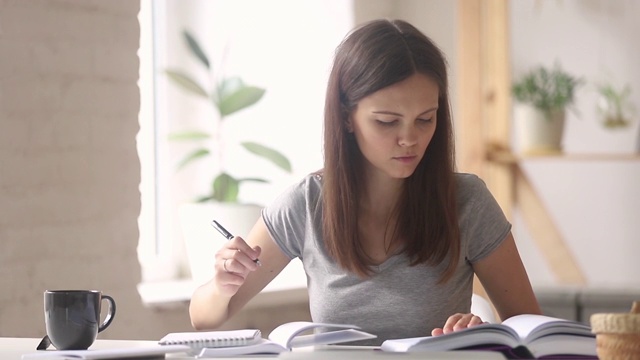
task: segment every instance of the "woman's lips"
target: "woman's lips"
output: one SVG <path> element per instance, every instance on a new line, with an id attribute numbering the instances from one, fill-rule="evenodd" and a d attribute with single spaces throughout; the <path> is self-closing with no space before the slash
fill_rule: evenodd
<path id="1" fill-rule="evenodd" d="M 404 156 L 394 157 L 393 159 L 398 161 L 402 163 L 410 163 L 414 161 L 417 157 L 416 155 L 406 155 Z"/>

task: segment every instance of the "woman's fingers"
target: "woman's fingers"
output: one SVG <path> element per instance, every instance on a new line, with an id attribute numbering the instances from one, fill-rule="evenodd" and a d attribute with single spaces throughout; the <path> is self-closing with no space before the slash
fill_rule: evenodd
<path id="1" fill-rule="evenodd" d="M 216 261 L 214 266 L 216 271 L 214 278 L 218 288 L 225 294 L 229 296 L 233 296 L 244 282 L 249 273 L 256 270 L 259 266 L 253 261 L 259 257 L 261 250 L 258 246 L 252 248 L 240 237 L 236 237 L 225 244 L 215 255 Z"/>
<path id="2" fill-rule="evenodd" d="M 227 245 L 227 248 L 237 250 L 248 257 L 253 261 L 259 258 L 260 251 L 261 249 L 257 246 L 254 248 L 250 247 L 244 240 L 242 237 L 237 236 L 230 240 Z"/>
<path id="3" fill-rule="evenodd" d="M 247 275 L 249 271 L 254 271 L 258 268 L 258 264 L 253 260 L 258 258 L 258 256 L 251 256 L 246 254 L 243 250 L 231 248 L 228 248 L 221 252 L 220 253 L 220 260 L 222 260 L 222 269 L 225 271 L 238 273 Z M 251 251 L 255 254 L 259 254 L 261 249 L 257 246 Z"/>
<path id="4" fill-rule="evenodd" d="M 461 330 L 467 328 L 471 324 L 477 324 L 482 322 L 480 318 L 470 313 L 468 314 L 464 314 L 453 326 L 453 327 L 452 331 L 456 331 Z M 445 329 L 445 332 L 447 332 L 447 329 Z"/>
<path id="5" fill-rule="evenodd" d="M 482 320 L 479 316 L 475 315 L 474 315 L 471 320 L 467 326 L 468 327 L 470 327 L 486 323 L 486 322 Z"/>
<path id="6" fill-rule="evenodd" d="M 445 324 L 442 328 L 436 328 L 432 330 L 432 335 L 437 336 L 468 328 L 474 326 L 484 323 L 480 317 L 470 313 L 466 314 L 458 313 L 450 316 L 447 320 Z"/>

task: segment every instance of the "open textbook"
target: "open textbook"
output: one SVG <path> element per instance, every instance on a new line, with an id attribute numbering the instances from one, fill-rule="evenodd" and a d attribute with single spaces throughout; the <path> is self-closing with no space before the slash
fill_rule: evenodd
<path id="1" fill-rule="evenodd" d="M 584 358 L 597 359 L 595 336 L 588 325 L 581 323 L 547 316 L 526 314 L 511 317 L 500 324 L 484 324 L 439 336 L 434 336 L 387 340 L 382 343 L 381 347 L 382 351 L 397 352 L 434 351 L 443 351 L 465 349 L 481 349 L 501 351 L 511 359 L 522 358 L 536 358 L 553 357 L 561 355 Z"/>
<path id="2" fill-rule="evenodd" d="M 277 354 L 288 351 L 296 347 L 300 347 L 335 344 L 375 338 L 375 335 L 361 331 L 359 327 L 354 325 L 319 323 L 303 321 L 282 324 L 269 333 L 267 338 L 262 337 L 259 330 L 241 330 L 173 333 L 167 335 L 158 342 L 162 345 L 173 345 L 178 344 L 191 346 L 193 354 L 200 358 L 232 356 L 252 354 Z"/>

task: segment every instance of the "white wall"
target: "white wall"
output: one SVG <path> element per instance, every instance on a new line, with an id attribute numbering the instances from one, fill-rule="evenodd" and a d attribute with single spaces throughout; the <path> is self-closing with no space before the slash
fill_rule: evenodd
<path id="1" fill-rule="evenodd" d="M 510 9 L 513 69 L 514 77 L 539 64 L 551 65 L 557 60 L 565 70 L 584 78 L 588 85 L 577 92 L 576 113 L 569 113 L 564 144 L 566 153 L 605 153 L 628 154 L 637 149 L 639 139 L 640 112 L 636 113 L 632 127 L 626 129 L 610 130 L 603 128 L 596 115 L 596 82 L 607 80 L 619 87 L 628 82 L 633 88 L 632 100 L 640 111 L 640 42 L 637 38 L 640 28 L 637 16 L 640 12 L 640 2 L 628 0 L 575 0 L 553 1 L 520 0 L 509 2 Z M 572 161 L 556 160 L 526 160 L 524 166 L 586 276 L 589 286 L 600 286 L 616 288 L 640 287 L 640 264 L 638 257 L 640 248 L 640 161 Z M 548 268 L 521 219 L 516 216 L 514 231 L 526 265 L 534 285 L 555 285 L 556 280 Z"/>

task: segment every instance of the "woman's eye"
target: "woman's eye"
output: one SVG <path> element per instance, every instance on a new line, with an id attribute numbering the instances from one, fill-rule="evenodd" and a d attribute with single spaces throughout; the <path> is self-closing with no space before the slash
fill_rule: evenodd
<path id="1" fill-rule="evenodd" d="M 417 121 L 421 123 L 429 123 L 433 122 L 433 118 L 428 118 L 430 119 L 418 119 Z"/>
<path id="2" fill-rule="evenodd" d="M 396 120 L 388 121 L 376 120 L 377 123 L 382 126 L 393 126 L 396 122 Z"/>

